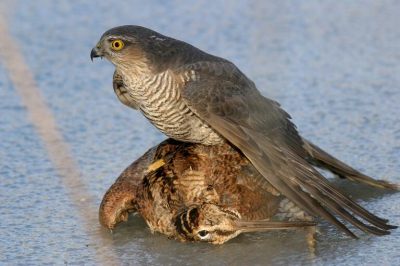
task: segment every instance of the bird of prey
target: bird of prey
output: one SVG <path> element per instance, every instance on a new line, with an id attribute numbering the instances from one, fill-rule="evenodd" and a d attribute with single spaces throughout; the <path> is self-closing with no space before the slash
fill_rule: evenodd
<path id="1" fill-rule="evenodd" d="M 241 151 L 269 183 L 298 206 L 310 213 L 320 215 L 352 237 L 357 238 L 346 226 L 327 210 L 327 208 L 360 229 L 376 235 L 385 235 L 397 226 L 388 224 L 388 220 L 377 217 L 356 203 L 341 192 L 319 173 L 313 166 L 322 167 L 341 177 L 379 187 L 399 189 L 399 186 L 380 180 L 375 180 L 359 172 L 330 155 L 309 141 L 300 136 L 290 117 L 277 102 L 262 96 L 253 82 L 232 63 L 225 59 L 211 55 L 187 43 L 168 37 L 149 29 L 138 26 L 127 25 L 110 29 L 104 33 L 95 47 L 91 50 L 91 60 L 95 57 L 106 57 L 115 67 L 113 86 L 120 101 L 127 106 L 138 110 L 160 130 L 169 137 L 179 141 L 212 145 L 220 145 L 229 143 Z"/>
<path id="2" fill-rule="evenodd" d="M 284 229 L 307 229 L 312 238 L 316 223 L 311 220 L 313 219 L 271 186 L 242 154 L 228 144 L 211 146 L 177 141 L 169 139 L 152 148 L 133 163 L 122 173 L 106 193 L 100 206 L 99 219 L 101 224 L 112 231 L 119 222 L 127 220 L 129 213 L 139 213 L 145 220 L 153 233 L 158 232 L 165 234 L 170 237 L 181 241 L 204 242 L 215 244 L 221 244 L 244 232 Z"/>

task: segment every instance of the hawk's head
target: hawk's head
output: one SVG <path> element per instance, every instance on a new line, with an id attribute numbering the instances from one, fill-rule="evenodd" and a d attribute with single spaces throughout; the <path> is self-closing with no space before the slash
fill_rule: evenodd
<path id="1" fill-rule="evenodd" d="M 100 40 L 92 50 L 90 55 L 92 60 L 96 57 L 105 57 L 121 71 L 129 70 L 129 72 L 142 70 L 146 69 L 154 73 L 164 70 L 173 66 L 179 60 L 181 52 L 187 48 L 188 44 L 168 37 L 160 34 L 152 30 L 143 27 L 130 25 L 126 25 L 110 29 L 103 34 Z"/>

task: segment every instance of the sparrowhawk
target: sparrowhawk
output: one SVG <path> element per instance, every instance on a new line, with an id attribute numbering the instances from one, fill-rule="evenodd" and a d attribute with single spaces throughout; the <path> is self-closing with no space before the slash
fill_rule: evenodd
<path id="1" fill-rule="evenodd" d="M 252 81 L 228 60 L 208 54 L 189 44 L 160 34 L 144 27 L 127 25 L 113 28 L 105 32 L 91 52 L 91 57 L 106 57 L 115 67 L 113 85 L 115 92 L 122 103 L 139 111 L 167 136 L 180 141 L 198 143 L 209 145 L 219 145 L 227 142 L 239 149 L 252 163 L 257 170 L 279 191 L 297 205 L 310 213 L 322 216 L 352 237 L 357 237 L 333 215 L 325 208 L 327 208 L 362 230 L 378 235 L 389 234 L 388 230 L 396 227 L 388 224 L 388 220 L 373 215 L 341 192 L 319 173 L 313 166 L 321 167 L 331 171 L 341 177 L 363 182 L 370 185 L 398 189 L 399 187 L 384 181 L 377 181 L 355 170 L 327 153 L 309 141 L 301 137 L 289 116 L 277 102 L 262 96 Z M 365 224 L 351 214 L 356 215 L 371 224 Z"/>

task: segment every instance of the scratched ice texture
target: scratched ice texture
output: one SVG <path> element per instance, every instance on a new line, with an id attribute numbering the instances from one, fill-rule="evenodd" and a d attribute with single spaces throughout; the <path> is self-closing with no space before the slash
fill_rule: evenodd
<path id="1" fill-rule="evenodd" d="M 51 111 L 76 163 L 86 190 L 94 200 L 91 215 L 95 214 L 105 192 L 124 168 L 150 148 L 166 138 L 138 113 L 119 103 L 110 85 L 114 67 L 106 60 L 90 62 L 89 53 L 104 31 L 117 25 L 132 24 L 141 25 L 188 42 L 208 52 L 231 60 L 254 81 L 263 94 L 278 101 L 291 115 L 301 134 L 342 160 L 371 176 L 400 183 L 400 2 L 395 0 L 373 1 L 219 1 L 78 1 L 10 0 L 1 2 L 1 10 L 10 31 L 19 46 Z M 53 167 L 40 135 L 36 131 L 4 67 L 0 60 L 0 264 L 11 265 L 95 265 L 113 263 L 126 265 L 400 265 L 400 230 L 394 230 L 390 236 L 377 237 L 355 230 L 361 239 L 352 240 L 325 222 L 321 223 L 314 256 L 308 252 L 304 232 L 267 232 L 244 234 L 223 245 L 182 243 L 168 239 L 162 234 L 152 235 L 140 217 L 133 217 L 111 234 L 95 222 L 88 227 L 84 226 L 76 206 Z M 400 225 L 400 193 L 394 193 L 335 179 L 330 176 L 335 184 L 375 214 L 389 218 L 392 224 Z"/>

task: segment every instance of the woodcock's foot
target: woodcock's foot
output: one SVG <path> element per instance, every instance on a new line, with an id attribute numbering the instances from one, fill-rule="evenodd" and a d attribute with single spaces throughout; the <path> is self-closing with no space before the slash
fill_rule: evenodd
<path id="1" fill-rule="evenodd" d="M 270 184 L 239 151 L 226 144 L 218 146 L 210 146 L 180 142 L 168 139 L 150 150 L 126 169 L 106 193 L 100 206 L 99 217 L 100 223 L 112 231 L 119 222 L 128 220 L 128 213 L 139 213 L 146 221 L 152 232 L 160 232 L 170 237 L 184 241 L 200 241 L 221 244 L 243 232 L 276 229 L 292 229 L 307 228 L 310 233 L 316 224 L 312 221 L 312 217 L 290 201 Z M 343 213 L 336 212 L 339 217 Z"/>

